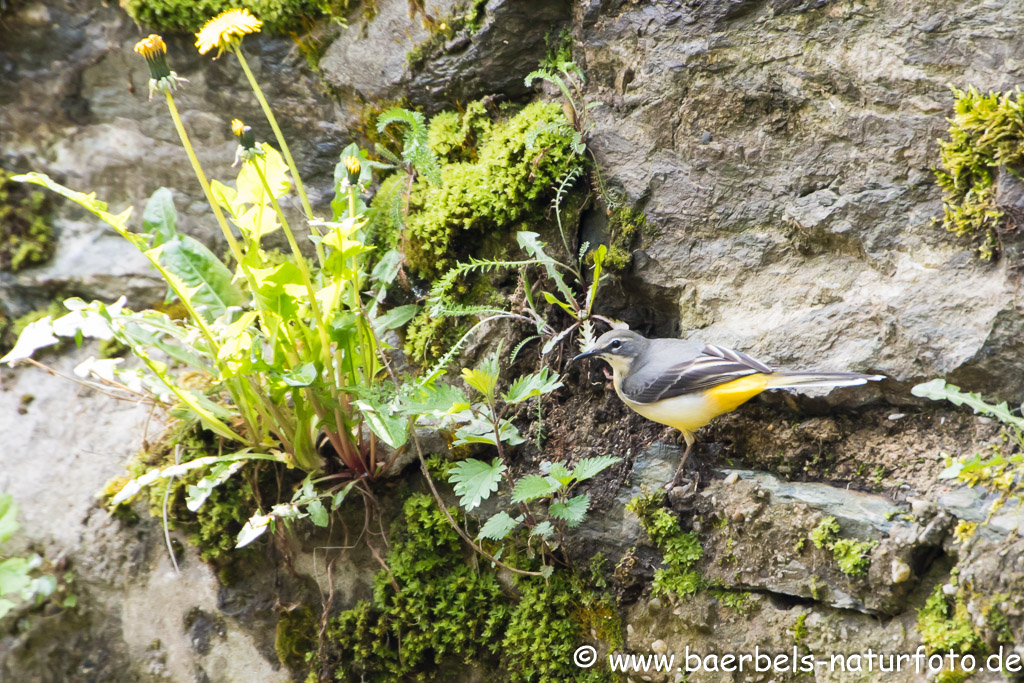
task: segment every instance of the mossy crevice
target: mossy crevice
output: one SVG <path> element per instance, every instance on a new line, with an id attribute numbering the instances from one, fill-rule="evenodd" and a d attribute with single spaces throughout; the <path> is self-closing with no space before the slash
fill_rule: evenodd
<path id="1" fill-rule="evenodd" d="M 391 573 L 381 571 L 374 580 L 374 603 L 362 602 L 332 619 L 328 632 L 330 662 L 324 662 L 338 680 L 392 681 L 407 680 L 443 680 L 472 665 L 487 671 L 503 671 L 511 681 L 576 680 L 581 671 L 572 664 L 572 651 L 585 640 L 594 621 L 618 620 L 613 601 L 605 595 L 588 590 L 578 578 L 561 569 L 547 580 L 518 576 L 510 586 L 492 569 L 466 553 L 459 538 L 431 497 L 418 494 L 408 498 L 392 536 L 392 545 L 386 561 Z M 600 680 L 601 673 L 586 674 Z"/>
<path id="2" fill-rule="evenodd" d="M 26 268 L 46 262 L 52 257 L 55 247 L 54 235 L 49 219 L 49 202 L 43 192 L 29 190 L 25 184 L 11 182 L 9 173 L 0 168 L 0 263 L 0 271 L 15 273 Z"/>
<path id="3" fill-rule="evenodd" d="M 666 567 L 655 570 L 652 586 L 652 595 L 676 596 L 682 598 L 693 595 L 707 586 L 704 578 L 694 567 L 704 554 L 697 533 L 683 531 L 675 514 L 663 506 L 665 497 L 663 492 L 637 496 L 627 504 L 626 509 L 638 517 L 642 526 L 655 545 L 662 553 Z"/>
<path id="4" fill-rule="evenodd" d="M 326 18 L 331 18 L 343 21 L 349 10 L 355 3 L 351 0 L 253 0 L 245 2 L 238 0 L 205 0 L 201 3 L 187 0 L 122 0 L 121 5 L 136 22 L 152 29 L 177 32 L 196 32 L 210 19 L 224 11 L 235 8 L 246 8 L 262 21 L 266 30 L 277 33 L 308 32 L 316 21 Z"/>

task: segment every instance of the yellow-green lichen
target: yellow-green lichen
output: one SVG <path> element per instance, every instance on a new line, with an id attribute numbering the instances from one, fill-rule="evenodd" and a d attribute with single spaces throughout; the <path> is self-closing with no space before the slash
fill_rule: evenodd
<path id="1" fill-rule="evenodd" d="M 936 178 L 943 191 L 944 227 L 959 235 L 971 235 L 980 241 L 979 251 L 983 258 L 992 258 L 995 247 L 995 230 L 1005 215 L 996 204 L 995 187 L 996 173 L 1006 172 L 1019 176 L 1019 166 L 1024 156 L 1024 103 L 1021 99 L 1021 91 L 982 94 L 973 86 L 966 90 L 952 89 L 954 100 L 954 115 L 949 121 L 948 140 L 940 140 L 940 166 L 935 169 Z"/>
<path id="2" fill-rule="evenodd" d="M 55 245 L 52 228 L 48 218 L 48 202 L 44 193 L 28 190 L 23 184 L 11 182 L 9 173 L 0 168 L 0 271 L 17 272 L 25 268 L 45 262 L 52 256 Z"/>

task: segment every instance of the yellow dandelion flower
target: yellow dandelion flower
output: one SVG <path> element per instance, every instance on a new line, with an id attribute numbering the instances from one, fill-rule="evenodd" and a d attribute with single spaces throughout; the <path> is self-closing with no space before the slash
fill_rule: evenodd
<path id="1" fill-rule="evenodd" d="M 244 133 L 247 127 L 241 120 L 237 119 L 233 119 L 231 122 L 231 129 L 234 135 L 241 137 Z"/>
<path id="2" fill-rule="evenodd" d="M 143 56 L 148 60 L 159 54 L 166 54 L 167 50 L 166 45 L 161 36 L 154 34 L 150 34 L 147 38 L 140 40 L 134 47 L 135 52 Z"/>
<path id="3" fill-rule="evenodd" d="M 262 22 L 250 13 L 248 9 L 228 9 L 207 22 L 200 31 L 195 34 L 197 39 L 195 44 L 200 54 L 205 54 L 214 48 L 218 49 L 217 57 L 227 49 L 241 40 L 245 35 L 260 31 Z"/>

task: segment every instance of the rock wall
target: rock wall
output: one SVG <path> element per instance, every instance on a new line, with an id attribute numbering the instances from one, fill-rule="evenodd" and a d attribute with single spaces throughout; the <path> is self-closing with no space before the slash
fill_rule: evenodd
<path id="1" fill-rule="evenodd" d="M 523 98 L 522 78 L 543 56 L 547 31 L 568 26 L 588 79 L 584 97 L 593 104 L 588 142 L 607 183 L 645 214 L 650 228 L 636 243 L 630 268 L 603 293 L 601 305 L 643 331 L 699 338 L 736 347 L 781 366 L 884 372 L 892 381 L 835 397 L 846 413 L 818 403 L 800 403 L 808 414 L 769 400 L 724 421 L 709 434 L 700 489 L 674 492 L 672 507 L 703 540 L 703 573 L 724 590 L 675 603 L 645 593 L 660 558 L 624 505 L 631 497 L 668 479 L 679 453 L 668 446 L 647 447 L 659 436 L 629 417 L 608 391 L 580 389 L 563 399 L 578 427 L 565 452 L 619 448 L 609 424 L 643 440 L 592 524 L 579 531 L 581 556 L 602 550 L 615 562 L 635 550 L 636 564 L 622 591 L 627 646 L 639 651 L 787 649 L 800 623 L 808 630 L 799 640 L 808 651 L 914 650 L 916 612 L 957 561 L 975 593 L 966 599 L 977 628 L 989 632 L 987 599 L 1014 595 L 1003 612 L 1019 635 L 1023 578 L 1009 518 L 967 546 L 952 535 L 956 519 L 983 520 L 990 499 L 937 480 L 946 454 L 968 454 L 997 438 L 995 426 L 951 409 L 920 408 L 907 390 L 917 380 L 941 376 L 1001 400 L 1024 397 L 1017 273 L 1011 258 L 983 263 L 964 242 L 931 224 L 941 205 L 931 171 L 952 104 L 946 84 L 1008 90 L 1024 76 L 1024 6 L 1013 2 L 716 0 L 671 3 L 491 1 L 453 37 L 432 43 L 413 66 L 405 55 L 433 38 L 404 0 L 378 0 L 374 19 L 355 13 L 313 74 L 289 41 L 263 36 L 248 38 L 244 46 L 289 138 L 317 207 L 329 201 L 331 172 L 363 105 L 403 97 L 431 112 L 489 94 Z M 98 680 L 289 680 L 273 652 L 274 626 L 283 602 L 314 604 L 330 586 L 316 548 L 330 543 L 300 536 L 290 558 L 272 557 L 230 592 L 190 553 L 181 578 L 172 575 L 159 522 L 126 528 L 94 506 L 93 495 L 136 447 L 147 414 L 28 369 L 2 369 L 0 432 L 15 435 L 0 448 L 0 486 L 20 500 L 26 547 L 67 558 L 80 580 L 82 607 L 61 628 L 47 622 L 0 639 L 0 672 L 14 680 L 59 680 L 75 674 Z M 117 8 L 66 0 L 24 3 L 0 17 L 0 163 L 15 170 L 43 170 L 76 189 L 95 191 L 116 209 L 141 205 L 159 185 L 173 186 L 184 229 L 216 247 L 219 241 L 161 102 L 146 102 L 145 68 L 130 46 L 149 31 L 134 26 Z M 60 241 L 52 263 L 14 275 L 0 272 L 0 305 L 16 315 L 62 294 L 156 302 L 165 291 L 130 246 L 62 202 L 54 218 Z M 235 63 L 195 56 L 188 36 L 168 37 L 171 67 L 190 81 L 177 98 L 210 176 L 229 177 L 234 145 L 227 122 L 238 115 L 266 138 L 269 133 Z M 877 544 L 868 575 L 853 579 L 837 569 L 828 551 L 799 543 L 826 516 L 835 516 L 844 534 Z M 341 606 L 368 595 L 365 580 L 378 566 L 364 550 L 332 574 Z M 426 9 L 435 23 L 466 15 L 475 3 L 441 2 Z M 772 473 L 711 471 L 728 456 Z M 608 229 L 602 210 L 589 211 L 583 229 L 594 235 Z M 726 599 L 746 594 L 742 611 Z M 850 680 L 816 671 L 815 680 Z M 79 355 L 57 361 L 66 372 Z"/>

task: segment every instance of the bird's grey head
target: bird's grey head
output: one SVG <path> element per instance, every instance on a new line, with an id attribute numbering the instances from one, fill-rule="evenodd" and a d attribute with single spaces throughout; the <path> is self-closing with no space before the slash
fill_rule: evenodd
<path id="1" fill-rule="evenodd" d="M 640 355 L 648 345 L 648 340 L 636 333 L 629 330 L 611 330 L 598 338 L 591 349 L 573 358 L 574 361 L 584 358 L 595 356 L 599 357 L 609 362 L 616 369 L 628 367 L 636 357 Z"/>

